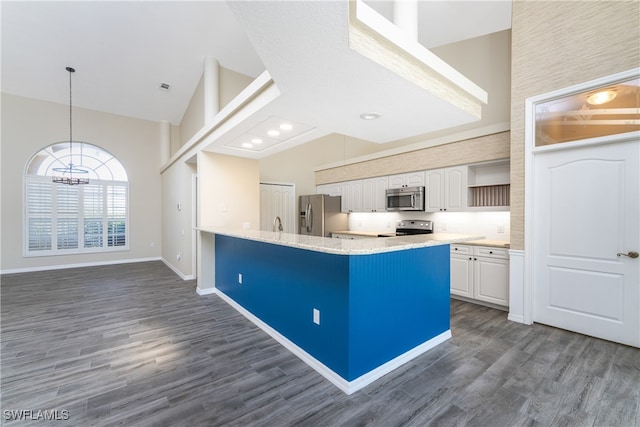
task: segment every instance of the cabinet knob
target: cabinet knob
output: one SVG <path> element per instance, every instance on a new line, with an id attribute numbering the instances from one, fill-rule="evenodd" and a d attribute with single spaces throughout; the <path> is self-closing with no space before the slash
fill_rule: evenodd
<path id="1" fill-rule="evenodd" d="M 493 251 L 489 251 L 490 254 L 493 254 Z"/>

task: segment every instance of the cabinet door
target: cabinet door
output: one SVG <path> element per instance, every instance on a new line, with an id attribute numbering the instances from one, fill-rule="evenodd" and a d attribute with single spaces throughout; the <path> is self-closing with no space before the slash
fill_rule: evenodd
<path id="1" fill-rule="evenodd" d="M 425 173 L 424 171 L 421 171 L 417 172 L 413 172 L 405 174 L 405 184 L 407 187 L 411 187 L 424 186 L 425 184 Z"/>
<path id="2" fill-rule="evenodd" d="M 452 254 L 450 261 L 450 278 L 451 294 L 453 294 L 473 298 L 473 263 L 471 255 Z"/>
<path id="3" fill-rule="evenodd" d="M 432 212 L 442 211 L 444 208 L 444 169 L 426 170 L 425 195 L 425 211 Z"/>
<path id="4" fill-rule="evenodd" d="M 400 188 L 404 186 L 406 180 L 404 174 L 400 174 L 398 175 L 394 175 L 388 176 L 388 188 L 392 189 L 393 188 Z"/>
<path id="5" fill-rule="evenodd" d="M 318 185 L 316 188 L 316 194 L 327 194 L 331 196 L 341 196 L 342 194 L 342 187 L 341 183 L 333 183 L 331 184 L 326 184 Z"/>
<path id="6" fill-rule="evenodd" d="M 342 194 L 342 201 L 341 199 L 342 207 L 342 212 L 363 212 L 362 201 L 362 180 L 357 181 L 351 181 L 343 182 L 341 190 Z"/>
<path id="7" fill-rule="evenodd" d="M 445 177 L 444 182 L 445 210 L 458 211 L 467 210 L 467 167 L 465 166 L 458 167 L 446 168 L 444 172 Z"/>
<path id="8" fill-rule="evenodd" d="M 495 258 L 483 257 L 476 257 L 474 263 L 474 272 L 473 276 L 474 284 L 474 298 L 480 300 L 489 302 L 505 306 L 509 305 L 509 264 L 508 260 Z"/>
<path id="9" fill-rule="evenodd" d="M 388 181 L 387 177 L 379 177 L 362 180 L 362 207 L 364 212 L 385 212 L 385 191 L 388 185 Z"/>
<path id="10" fill-rule="evenodd" d="M 406 187 L 425 186 L 425 171 L 419 171 L 417 172 L 413 172 L 407 173 L 388 176 L 388 188 L 397 188 Z"/>

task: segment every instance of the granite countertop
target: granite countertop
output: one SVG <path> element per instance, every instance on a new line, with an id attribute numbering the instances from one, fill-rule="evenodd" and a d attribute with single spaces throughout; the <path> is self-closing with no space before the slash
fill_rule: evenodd
<path id="1" fill-rule="evenodd" d="M 478 240 L 467 241 L 463 243 L 469 245 L 484 246 L 510 249 L 510 241 L 504 240 L 479 239 Z"/>
<path id="2" fill-rule="evenodd" d="M 482 239 L 474 240 L 459 242 L 470 245 L 483 246 L 502 248 L 510 248 L 510 241 L 506 240 Z M 335 231 L 334 233 L 340 234 L 373 237 L 378 237 L 379 235 L 390 234 L 392 233 L 379 232 L 359 231 L 343 230 L 345 231 Z M 449 234 L 449 233 L 443 233 L 445 234 Z M 444 234 L 442 233 L 438 233 L 439 234 Z"/>
<path id="3" fill-rule="evenodd" d="M 198 229 L 203 232 L 223 235 L 302 249 L 341 255 L 364 255 L 442 245 L 454 243 L 463 243 L 483 239 L 482 235 L 447 233 L 437 233 L 422 235 L 405 236 L 369 239 L 341 239 L 302 235 L 289 233 L 239 229 L 232 229 L 221 227 L 209 227 L 203 226 Z"/>

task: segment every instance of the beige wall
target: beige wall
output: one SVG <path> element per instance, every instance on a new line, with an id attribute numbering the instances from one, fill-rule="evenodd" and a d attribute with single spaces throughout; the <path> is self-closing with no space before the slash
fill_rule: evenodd
<path id="1" fill-rule="evenodd" d="M 193 264 L 194 260 L 193 247 L 194 243 L 193 234 L 193 219 L 194 198 L 192 194 L 192 177 L 197 171 L 196 165 L 178 161 L 164 171 L 161 176 L 162 188 L 162 259 L 173 267 L 175 271 L 184 277 L 189 277 L 195 275 Z M 177 209 L 179 203 L 182 209 Z"/>
<path id="2" fill-rule="evenodd" d="M 326 136 L 260 160 L 260 176 L 261 182 L 269 182 L 292 183 L 296 184 L 296 195 L 314 194 L 316 185 L 314 173 L 314 169 L 321 165 L 337 162 L 375 152 L 379 148 L 377 144 L 337 134 L 331 134 Z"/>
<path id="3" fill-rule="evenodd" d="M 204 125 L 204 84 L 202 76 L 200 81 L 184 114 L 180 124 L 180 130 L 179 135 L 180 141 L 177 148 L 171 154 L 173 155 L 177 150 L 180 147 L 190 140 Z M 219 108 L 221 109 L 254 80 L 250 77 L 222 67 L 219 67 L 219 95 L 218 93 Z"/>
<path id="4" fill-rule="evenodd" d="M 207 152 L 199 152 L 198 157 L 199 225 L 219 227 L 242 228 L 246 223 L 252 230 L 258 230 L 260 226 L 259 217 L 260 201 L 259 174 L 259 161 Z"/>
<path id="5" fill-rule="evenodd" d="M 638 67 L 640 63 L 640 1 L 591 1 L 573 2 L 551 1 L 514 1 L 512 16 L 512 86 L 511 109 L 511 248 L 524 250 L 524 127 L 525 99 L 531 97 L 597 78 Z"/>
<path id="6" fill-rule="evenodd" d="M 127 170 L 130 184 L 130 251 L 96 254 L 64 255 L 41 257 L 23 257 L 23 198 L 24 186 L 23 177 L 25 165 L 35 153 L 52 143 L 67 140 L 69 136 L 68 106 L 9 95 L 2 93 L 1 166 L 2 175 L 1 186 L 1 245 L 0 266 L 3 271 L 39 268 L 75 264 L 113 262 L 160 257 L 161 244 L 160 203 L 161 198 L 159 169 L 160 159 L 160 127 L 158 123 L 98 112 L 74 107 L 73 138 L 102 147 L 117 157 Z"/>

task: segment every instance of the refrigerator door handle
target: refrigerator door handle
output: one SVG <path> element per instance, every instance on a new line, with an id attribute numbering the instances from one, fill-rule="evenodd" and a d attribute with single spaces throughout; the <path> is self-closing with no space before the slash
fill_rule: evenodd
<path id="1" fill-rule="evenodd" d="M 307 232 L 311 232 L 313 227 L 313 212 L 311 203 L 309 203 L 307 207 Z"/>

